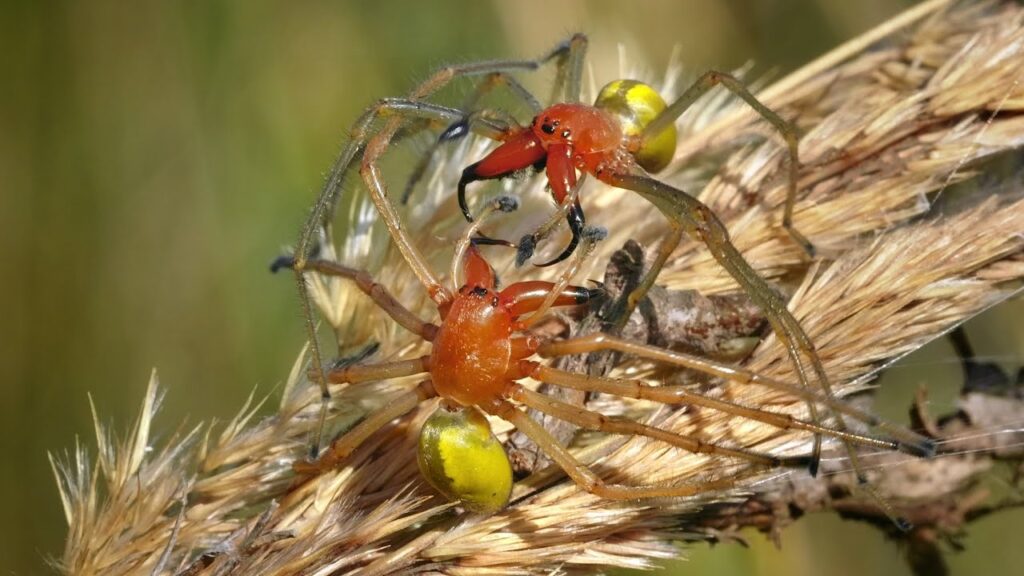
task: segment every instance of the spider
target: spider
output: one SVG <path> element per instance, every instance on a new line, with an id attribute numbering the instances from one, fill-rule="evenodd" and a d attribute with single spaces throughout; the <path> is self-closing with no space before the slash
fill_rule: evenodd
<path id="1" fill-rule="evenodd" d="M 366 272 L 323 259 L 308 259 L 306 269 L 351 280 L 398 324 L 433 345 L 430 353 L 416 358 L 372 364 L 340 364 L 326 373 L 329 382 L 356 385 L 372 381 L 425 374 L 425 379 L 412 389 L 398 393 L 340 437 L 315 461 L 296 461 L 295 468 L 300 475 L 314 475 L 335 467 L 376 431 L 433 397 L 441 397 L 440 411 L 429 419 L 420 442 L 420 465 L 425 477 L 442 493 L 477 512 L 495 512 L 507 503 L 511 487 L 511 468 L 499 444 L 494 442 L 481 412 L 503 419 L 531 438 L 581 489 L 612 500 L 688 496 L 707 490 L 730 488 L 745 476 L 719 478 L 695 484 L 624 485 L 608 483 L 578 460 L 523 409 L 531 408 L 584 428 L 608 433 L 647 437 L 688 451 L 741 459 L 751 463 L 758 472 L 771 467 L 810 464 L 811 456 L 781 457 L 742 448 L 724 446 L 563 402 L 525 387 L 517 381 L 528 378 L 563 387 L 673 405 L 690 405 L 713 409 L 788 430 L 801 430 L 879 448 L 920 454 L 927 440 L 912 432 L 881 421 L 867 413 L 817 393 L 738 368 L 604 334 L 544 342 L 529 329 L 553 307 L 580 306 L 590 301 L 597 291 L 568 283 L 594 244 L 594 234 L 585 229 L 581 233 L 582 248 L 556 281 L 519 281 L 500 289 L 495 273 L 478 246 L 497 242 L 488 238 L 472 238 L 486 217 L 496 212 L 514 210 L 515 200 L 504 198 L 493 203 L 478 222 L 468 228 L 457 246 L 452 281 L 461 274 L 465 279 L 456 292 L 435 291 L 439 324 L 421 319 L 394 298 Z M 552 368 L 536 360 L 599 351 L 614 351 L 656 362 L 699 370 L 718 377 L 775 388 L 823 405 L 886 431 L 893 439 L 873 437 L 827 427 L 805 420 L 704 396 L 683 385 L 655 385 L 636 379 L 592 376 Z M 459 448 L 440 445 L 446 432 L 488 447 L 450 455 Z M 296 260 L 285 256 L 276 263 L 278 267 L 293 267 Z M 485 471 L 484 479 L 468 480 L 479 468 Z M 495 473 L 494 458 L 504 459 Z M 449 473 L 451 464 L 459 467 L 456 474 Z"/>
<path id="2" fill-rule="evenodd" d="M 574 236 L 569 248 L 548 265 L 568 257 L 578 245 L 585 221 L 578 199 L 578 170 L 611 186 L 634 191 L 654 204 L 668 220 L 668 230 L 650 267 L 624 304 L 608 319 L 612 325 L 625 320 L 653 283 L 685 233 L 705 244 L 711 254 L 764 313 L 776 336 L 786 349 L 802 387 L 809 393 L 816 382 L 823 401 L 806 399 L 810 420 L 822 429 L 819 405 L 828 411 L 855 469 L 860 470 L 843 415 L 814 345 L 778 294 L 762 279 L 730 241 L 727 229 L 709 208 L 685 192 L 648 175 L 670 160 L 675 146 L 675 120 L 704 93 L 720 84 L 734 93 L 777 129 L 786 142 L 789 158 L 787 197 L 782 223 L 792 238 L 812 255 L 812 246 L 791 224 L 799 162 L 796 133 L 787 122 L 759 102 L 739 80 L 722 72 L 709 71 L 672 103 L 667 105 L 653 89 L 635 81 L 620 81 L 605 88 L 594 107 L 579 103 L 583 60 L 588 42 L 585 36 L 578 33 L 538 59 L 479 62 L 445 67 L 431 75 L 405 98 L 383 98 L 371 106 L 357 119 L 300 234 L 291 266 L 294 270 L 311 345 L 311 360 L 320 371 L 322 366 L 312 309 L 304 276 L 309 270 L 325 272 L 324 264 L 311 259 L 319 229 L 328 230 L 346 174 L 357 165 L 375 207 L 393 242 L 436 305 L 443 308 L 456 298 L 442 285 L 407 232 L 389 195 L 378 161 L 396 139 L 435 126 L 442 126 L 441 141 L 471 132 L 502 143 L 486 157 L 464 169 L 457 196 L 467 218 L 471 217 L 465 202 L 465 187 L 476 180 L 500 178 L 526 168 L 544 169 L 555 196 Z M 461 110 L 425 100 L 459 77 L 485 77 L 477 95 L 502 85 L 536 113 L 526 126 L 502 110 Z M 511 72 L 535 70 L 553 61 L 558 69 L 552 97 L 562 98 L 545 109 L 513 76 Z M 330 393 L 323 371 L 315 374 L 322 396 L 319 431 L 313 442 L 313 455 L 320 449 Z M 815 433 L 810 468 L 815 474 L 820 456 L 822 432 Z M 521 243 L 524 254 L 532 249 L 529 241 Z"/>

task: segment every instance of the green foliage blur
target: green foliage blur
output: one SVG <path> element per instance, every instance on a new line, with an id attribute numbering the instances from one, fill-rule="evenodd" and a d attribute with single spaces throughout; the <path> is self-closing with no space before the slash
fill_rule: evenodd
<path id="1" fill-rule="evenodd" d="M 374 98 L 401 94 L 439 64 L 495 57 L 535 56 L 575 30 L 589 32 L 595 54 L 614 55 L 619 43 L 655 70 L 663 69 L 674 46 L 680 46 L 688 70 L 731 69 L 755 60 L 760 71 L 788 71 L 906 7 L 908 0 L 651 1 L 377 2 L 5 2 L 0 9 L 0 298 L 0 417 L 2 442 L 0 568 L 5 574 L 45 574 L 47 559 L 59 557 L 66 527 L 46 452 L 62 455 L 78 441 L 95 453 L 89 396 L 103 419 L 124 434 L 134 418 L 151 370 L 156 367 L 167 394 L 155 430 L 165 438 L 184 420 L 193 423 L 232 416 L 250 392 L 272 393 L 283 381 L 304 339 L 292 279 L 270 275 L 266 265 L 293 240 L 348 125 Z M 865 529 L 826 519 L 785 533 L 783 553 L 774 552 L 762 537 L 752 533 L 753 549 L 697 547 L 688 569 L 803 574 L 905 573 L 897 550 Z M 878 558 L 870 567 L 839 558 Z"/>

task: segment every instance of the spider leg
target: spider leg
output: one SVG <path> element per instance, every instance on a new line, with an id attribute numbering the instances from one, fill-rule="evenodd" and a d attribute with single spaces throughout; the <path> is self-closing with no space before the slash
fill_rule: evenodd
<path id="1" fill-rule="evenodd" d="M 423 373 L 429 370 L 429 356 L 424 356 L 410 360 L 369 364 L 352 364 L 348 362 L 338 364 L 323 376 L 325 382 L 357 384 L 365 382 L 378 381 Z M 326 419 L 326 414 L 330 399 L 329 388 L 328 393 L 321 396 L 321 406 L 318 426 L 322 426 Z M 317 441 L 311 448 L 311 456 L 315 459 L 319 451 L 322 428 L 318 427 Z M 310 377 L 321 377 L 321 370 L 315 367 L 310 370 Z"/>
<path id="2" fill-rule="evenodd" d="M 577 33 L 557 46 L 547 55 L 546 60 L 558 58 L 557 71 L 550 100 L 552 102 L 579 102 L 581 97 L 582 77 L 583 66 L 588 45 L 588 40 L 585 34 Z"/>
<path id="3" fill-rule="evenodd" d="M 384 286 L 376 282 L 368 272 L 348 267 L 332 261 L 321 259 L 312 259 L 306 261 L 306 269 L 325 275 L 351 279 L 360 290 L 371 298 L 374 302 L 379 307 L 401 326 L 428 341 L 432 341 L 439 329 L 437 325 L 424 321 L 395 299 Z M 278 259 L 271 266 L 271 270 L 275 272 L 281 268 L 292 268 L 294 264 L 294 258 L 285 256 Z"/>
<path id="4" fill-rule="evenodd" d="M 342 383 L 357 384 L 365 382 L 378 381 L 429 372 L 429 356 L 423 356 L 414 359 L 368 364 L 349 364 L 332 368 L 327 374 L 328 381 L 334 383 Z"/>
<path id="5" fill-rule="evenodd" d="M 306 268 L 327 275 L 348 278 L 354 281 L 357 287 L 366 294 L 399 325 L 429 341 L 433 340 L 439 328 L 435 324 L 424 321 L 395 299 L 384 286 L 376 282 L 368 272 L 347 267 L 337 263 L 321 259 L 315 259 L 306 261 Z M 311 377 L 321 386 L 321 406 L 319 420 L 319 431 L 315 438 L 315 442 L 311 450 L 315 454 L 319 449 L 322 438 L 322 431 L 325 425 L 330 398 L 330 392 L 326 382 L 338 382 L 322 372 L 321 357 L 315 339 L 315 327 L 311 327 L 313 369 Z M 270 266 L 274 272 L 283 267 L 295 268 L 295 257 L 281 257 Z M 306 311 L 310 311 L 308 296 L 305 292 L 305 283 L 299 275 L 299 284 L 303 290 L 301 298 Z"/>
<path id="6" fill-rule="evenodd" d="M 680 190 L 643 174 L 613 174 L 606 178 L 612 185 L 636 192 L 651 202 L 670 220 L 671 232 L 661 244 L 658 259 L 628 298 L 630 311 L 639 302 L 653 283 L 668 257 L 680 241 L 683 230 L 706 245 L 714 258 L 733 278 L 757 306 L 761 308 L 780 342 L 785 346 L 802 385 L 811 389 L 811 379 L 804 361 L 805 354 L 826 397 L 834 398 L 828 378 L 813 344 L 781 299 L 764 281 L 731 243 L 727 230 L 711 209 L 695 198 Z M 811 420 L 819 422 L 817 408 L 814 402 L 807 402 Z M 840 414 L 833 412 L 838 430 L 845 430 L 845 424 Z M 814 442 L 814 455 L 820 454 L 820 436 L 816 435 Z M 847 445 L 852 464 L 858 466 L 856 452 Z M 811 470 L 816 473 L 816 463 Z"/>
<path id="7" fill-rule="evenodd" d="M 488 75 L 479 83 L 471 96 L 464 101 L 460 109 L 473 111 L 465 114 L 463 118 L 447 126 L 444 130 L 421 156 L 408 180 L 400 201 L 403 205 L 407 204 L 409 198 L 431 164 L 438 149 L 448 141 L 460 138 L 473 131 L 471 124 L 478 121 L 477 117 L 482 111 L 476 110 L 477 105 L 482 98 L 497 88 L 504 86 L 513 97 L 525 104 L 532 114 L 538 113 L 543 108 L 537 100 L 516 78 L 505 72 L 495 72 Z M 519 124 L 509 114 L 501 120 L 510 127 Z"/>
<path id="8" fill-rule="evenodd" d="M 322 456 L 313 461 L 297 461 L 293 463 L 293 470 L 298 474 L 305 476 L 318 475 L 334 467 L 348 456 L 369 437 L 393 420 L 402 416 L 411 411 L 422 402 L 437 395 L 430 381 L 426 380 L 413 389 L 402 392 L 391 399 L 380 408 L 372 412 L 356 425 L 332 443 Z"/>
<path id="9" fill-rule="evenodd" d="M 707 442 L 696 437 L 683 435 L 633 421 L 626 418 L 609 416 L 572 404 L 560 401 L 517 384 L 510 388 L 509 398 L 515 400 L 528 407 L 569 422 L 585 429 L 624 435 L 641 436 L 661 441 L 692 453 L 710 454 L 738 458 L 760 465 L 773 467 L 784 466 L 807 466 L 808 457 L 785 458 L 738 448 L 730 448 Z"/>
<path id="10" fill-rule="evenodd" d="M 628 485 L 607 483 L 585 465 L 580 462 L 542 426 L 533 420 L 524 412 L 516 408 L 508 402 L 499 400 L 488 408 L 489 412 L 509 422 L 531 439 L 542 450 L 550 456 L 581 489 L 600 497 L 617 500 L 628 500 L 648 498 L 693 496 L 707 491 L 724 490 L 736 487 L 746 478 L 761 472 L 765 469 L 758 467 L 739 475 L 691 484 L 677 485 L 662 484 Z"/>
<path id="11" fill-rule="evenodd" d="M 699 406 L 761 422 L 783 430 L 803 430 L 817 435 L 826 434 L 847 443 L 854 442 L 867 446 L 887 450 L 897 450 L 904 445 L 896 441 L 859 434 L 843 430 L 829 428 L 811 421 L 802 420 L 787 414 L 782 414 L 759 409 L 694 393 L 685 386 L 655 386 L 639 380 L 592 376 L 563 371 L 541 365 L 535 364 L 529 376 L 543 382 L 580 390 L 601 392 L 629 398 L 649 400 L 666 404 L 689 405 Z M 814 455 L 805 462 L 813 463 Z"/>
<path id="12" fill-rule="evenodd" d="M 792 225 L 793 211 L 797 193 L 797 184 L 799 165 L 797 133 L 792 125 L 762 103 L 751 93 L 743 82 L 728 73 L 711 70 L 706 72 L 699 78 L 674 102 L 669 106 L 644 129 L 640 139 L 645 140 L 655 137 L 672 124 L 698 99 L 713 88 L 720 84 L 745 102 L 759 115 L 771 124 L 784 138 L 788 151 L 789 157 L 787 193 L 784 209 L 783 226 L 792 239 L 810 256 L 814 256 L 814 245 Z"/>
<path id="13" fill-rule="evenodd" d="M 891 450 L 909 447 L 901 443 L 849 432 L 844 429 L 829 429 L 818 424 L 797 419 L 789 415 L 773 413 L 691 393 L 682 386 L 654 386 L 638 381 L 577 374 L 546 367 L 530 361 L 522 361 L 521 371 L 538 380 L 579 390 L 603 392 L 631 398 L 647 399 L 668 404 L 690 404 L 709 408 L 771 425 L 781 429 L 795 429 L 815 432 L 817 438 L 823 433 L 840 439 L 846 448 L 860 488 L 868 495 L 899 530 L 906 532 L 913 528 L 911 524 L 897 515 L 894 508 L 869 484 L 850 442 Z M 504 415 L 499 415 L 514 424 L 560 465 L 572 476 L 553 448 L 563 449 L 543 427 L 529 419 L 528 415 L 522 413 L 515 422 Z M 816 465 L 819 457 L 816 446 L 809 460 L 812 466 Z M 547 445 L 538 440 L 541 435 L 537 429 L 547 436 Z M 529 421 L 524 427 L 519 425 L 521 420 Z M 925 455 L 935 454 L 933 446 L 931 452 Z M 531 424 L 535 429 L 528 429 Z M 533 407 L 542 410 L 538 405 Z"/>
<path id="14" fill-rule="evenodd" d="M 748 370 L 693 355 L 634 342 L 602 333 L 596 333 L 586 336 L 543 343 L 536 352 L 544 358 L 604 351 L 614 351 L 633 355 L 658 362 L 696 370 L 720 378 L 741 384 L 754 384 L 783 392 L 805 400 L 821 404 L 860 421 L 885 433 L 899 442 L 901 451 L 920 456 L 929 457 L 934 455 L 936 448 L 933 441 L 906 428 L 882 420 L 875 415 L 837 399 L 831 399 L 812 390 L 767 377 Z M 658 389 L 667 390 L 671 388 L 666 386 Z M 559 373 L 560 378 L 566 377 Z"/>

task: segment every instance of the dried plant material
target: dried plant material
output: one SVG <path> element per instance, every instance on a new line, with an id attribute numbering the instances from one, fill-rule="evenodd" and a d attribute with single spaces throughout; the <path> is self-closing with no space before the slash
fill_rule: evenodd
<path id="1" fill-rule="evenodd" d="M 967 378 L 955 411 L 936 420 L 931 419 L 925 411 L 926 389 L 920 388 L 914 416 L 940 443 L 945 455 L 931 459 L 914 459 L 891 452 L 876 453 L 865 458 L 873 484 L 891 498 L 903 502 L 898 512 L 919 528 L 908 534 L 899 534 L 888 518 L 872 503 L 857 494 L 855 481 L 843 460 L 824 462 L 824 474 L 815 479 L 804 473 L 791 474 L 771 491 L 757 494 L 739 504 L 724 504 L 707 507 L 693 522 L 707 527 L 716 540 L 739 539 L 739 529 L 751 526 L 770 533 L 778 540 L 781 529 L 799 515 L 831 509 L 844 517 L 868 522 L 907 543 L 901 548 L 914 574 L 949 574 L 941 549 L 948 544 L 957 549 L 957 541 L 969 523 L 1002 511 L 1022 507 L 1020 496 L 1007 489 L 1014 484 L 1014 468 L 1024 463 L 1024 433 L 1018 427 L 1024 408 L 1024 399 L 1019 395 L 992 395 L 993 387 L 1005 393 L 1014 389 L 1008 376 L 993 365 L 987 375 L 998 381 L 985 383 L 986 392 L 976 388 L 979 383 Z"/>
<path id="2" fill-rule="evenodd" d="M 794 224 L 831 258 L 811 264 L 780 226 L 785 154 L 769 130 L 717 95 L 680 125 L 687 142 L 667 172 L 672 182 L 691 190 L 706 180 L 700 197 L 721 215 L 740 250 L 763 276 L 794 289 L 789 305 L 815 343 L 841 395 L 863 389 L 879 368 L 1010 295 L 1024 274 L 1024 204 L 1019 162 L 1000 174 L 988 171 L 986 161 L 1024 145 L 1024 10 L 1015 2 L 964 3 L 930 2 L 888 35 L 872 35 L 872 41 L 795 74 L 787 90 L 767 89 L 767 103 L 801 128 L 800 190 Z M 118 443 L 97 423 L 99 455 L 94 465 L 84 447 L 54 464 L 70 532 L 59 568 L 67 574 L 390 574 L 394 573 L 503 574 L 590 570 L 597 566 L 649 567 L 654 559 L 676 556 L 673 539 L 700 538 L 699 509 L 779 491 L 778 474 L 750 476 L 739 490 L 666 501 L 610 502 L 580 491 L 572 482 L 541 474 L 517 485 L 514 505 L 489 517 L 460 514 L 420 480 L 414 452 L 418 427 L 434 407 L 431 402 L 371 437 L 339 468 L 295 488 L 290 464 L 305 455 L 310 429 L 316 425 L 319 393 L 306 379 L 300 355 L 275 416 L 259 419 L 251 402 L 220 431 L 202 426 L 150 447 L 151 420 L 158 403 L 155 376 L 131 438 Z M 608 480 L 689 482 L 746 472 L 738 462 L 689 454 L 638 438 L 623 442 L 592 444 L 578 453 Z M 451 242 L 463 229 L 453 194 L 460 169 L 481 155 L 487 143 L 469 139 L 435 164 L 403 216 L 438 273 L 449 269 Z M 311 276 L 312 294 L 348 354 L 376 343 L 375 360 L 422 354 L 424 344 L 395 327 L 351 283 Z M 423 290 L 381 232 L 367 203 L 355 202 L 346 239 L 339 247 L 326 243 L 322 255 L 367 268 L 405 304 L 426 317 L 431 309 Z M 666 228 L 655 210 L 639 198 L 590 183 L 583 192 L 590 220 L 611 231 L 580 277 L 600 278 L 611 253 L 630 238 L 651 247 Z M 646 416 L 663 428 L 780 454 L 807 452 L 811 437 L 712 412 L 658 410 Z M 736 287 L 699 244 L 682 246 L 659 281 L 671 289 L 695 289 L 705 294 L 734 291 Z M 504 184 L 525 206 L 491 232 L 515 239 L 543 221 L 552 209 L 537 179 Z M 331 411 L 337 421 L 350 420 L 415 380 L 336 388 Z M 750 386 L 724 385 L 716 392 L 741 402 L 801 416 L 807 407 L 800 400 Z M 752 353 L 745 366 L 780 379 L 792 378 L 782 347 L 770 336 Z M 513 269 L 510 256 L 498 269 L 506 283 L 538 271 Z M 957 206 L 939 210 L 953 183 L 968 192 Z M 624 363 L 615 370 L 643 375 L 653 370 L 645 363 Z M 595 63 L 595 75 L 613 67 Z"/>

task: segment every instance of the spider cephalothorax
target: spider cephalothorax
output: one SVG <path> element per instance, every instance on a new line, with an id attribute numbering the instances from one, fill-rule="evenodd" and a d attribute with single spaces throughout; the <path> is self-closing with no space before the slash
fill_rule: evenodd
<path id="1" fill-rule="evenodd" d="M 522 315 L 534 312 L 541 306 L 554 286 L 549 282 L 531 281 L 515 283 L 498 292 L 493 272 L 474 247 L 465 256 L 466 282 L 448 306 L 441 308 L 442 322 L 433 341 L 433 348 L 429 362 L 431 378 L 439 395 L 462 405 L 489 405 L 503 394 L 509 382 L 525 377 L 519 362 L 533 355 L 540 343 L 530 334 L 515 335 L 522 330 L 517 321 Z M 553 302 L 554 307 L 586 303 L 592 294 L 587 288 L 566 286 Z"/>

